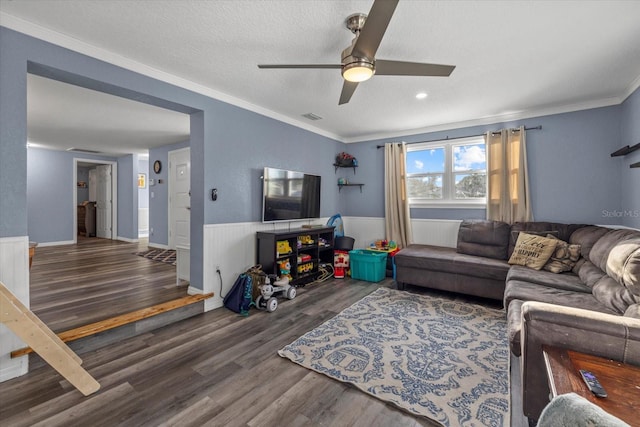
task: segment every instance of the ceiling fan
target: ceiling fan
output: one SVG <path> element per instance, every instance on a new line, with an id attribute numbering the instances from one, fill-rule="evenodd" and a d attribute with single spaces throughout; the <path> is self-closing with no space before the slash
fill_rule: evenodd
<path id="1" fill-rule="evenodd" d="M 376 59 L 375 55 L 399 0 L 375 0 L 373 5 L 368 15 L 359 13 L 351 15 L 346 19 L 346 26 L 355 36 L 350 46 L 343 50 L 341 57 L 341 64 L 258 64 L 260 69 L 341 69 L 344 82 L 338 105 L 348 103 L 359 83 L 369 79 L 374 75 L 431 76 L 449 76 L 456 66 L 447 65 L 411 62 Z"/>

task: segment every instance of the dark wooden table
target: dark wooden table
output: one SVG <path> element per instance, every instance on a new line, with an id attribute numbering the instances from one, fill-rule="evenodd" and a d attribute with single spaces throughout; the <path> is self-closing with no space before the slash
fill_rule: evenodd
<path id="1" fill-rule="evenodd" d="M 585 398 L 611 414 L 632 425 L 637 425 L 640 421 L 640 367 L 630 365 L 599 357 L 553 347 L 544 346 L 543 350 L 552 397 L 566 393 L 573 392 Z M 579 371 L 581 369 L 587 370 L 595 374 L 609 396 L 605 398 L 598 398 L 590 392 L 581 377 Z"/>

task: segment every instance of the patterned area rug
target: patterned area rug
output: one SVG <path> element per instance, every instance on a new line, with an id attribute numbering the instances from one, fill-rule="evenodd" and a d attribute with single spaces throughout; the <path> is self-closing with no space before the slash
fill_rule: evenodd
<path id="1" fill-rule="evenodd" d="M 386 402 L 390 402 L 412 413 L 430 418 L 446 426 L 507 426 L 509 422 L 509 355 L 505 316 L 502 311 L 473 304 L 465 304 L 441 298 L 414 294 L 385 288 L 380 288 L 331 319 L 279 351 L 280 356 L 287 358 L 302 366 L 350 384 Z"/>
<path id="2" fill-rule="evenodd" d="M 173 265 L 176 265 L 176 250 L 154 249 L 149 249 L 149 250 L 141 252 L 135 254 L 152 260 L 161 262 Z"/>

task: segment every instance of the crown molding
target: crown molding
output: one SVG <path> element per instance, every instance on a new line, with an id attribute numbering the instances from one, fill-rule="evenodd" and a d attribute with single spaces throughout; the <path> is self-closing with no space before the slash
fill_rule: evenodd
<path id="1" fill-rule="evenodd" d="M 401 131 L 394 131 L 371 134 L 354 138 L 346 138 L 343 142 L 347 143 L 352 143 L 378 140 L 392 138 L 400 138 L 408 136 L 450 130 L 479 126 L 545 116 L 611 106 L 621 104 L 625 98 L 619 97 L 613 97 L 580 103 L 549 107 L 531 110 L 526 110 L 504 114 L 488 116 L 481 118 L 464 121 L 453 122 L 418 128 Z"/>
<path id="2" fill-rule="evenodd" d="M 0 25 L 30 36 L 123 68 L 164 82 L 256 113 L 333 140 L 338 142 L 352 143 L 391 138 L 399 138 L 412 135 L 477 126 L 571 112 L 615 105 L 620 104 L 640 87 L 640 75 L 630 84 L 621 96 L 606 98 L 584 102 L 509 113 L 412 129 L 373 133 L 351 138 L 347 138 L 311 125 L 214 89 L 157 69 L 104 49 L 0 11 Z"/>
<path id="3" fill-rule="evenodd" d="M 331 139 L 342 142 L 342 138 L 335 134 L 265 108 L 256 105 L 244 100 L 163 71 L 157 69 L 107 50 L 55 31 L 0 11 L 0 25 L 7 28 L 79 53 L 164 82 L 254 112 Z"/>
<path id="4" fill-rule="evenodd" d="M 631 83 L 628 87 L 625 93 L 622 97 L 623 102 L 631 95 L 640 87 L 640 74 L 635 80 L 631 82 Z"/>

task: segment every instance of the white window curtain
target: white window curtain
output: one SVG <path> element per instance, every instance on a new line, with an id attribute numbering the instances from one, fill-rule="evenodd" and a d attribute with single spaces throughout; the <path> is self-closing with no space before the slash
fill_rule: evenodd
<path id="1" fill-rule="evenodd" d="M 488 164 L 488 186 L 487 219 L 503 221 L 509 223 L 533 221 L 527 166 L 526 145 L 526 138 L 524 125 L 514 129 L 503 129 L 498 132 L 488 132 L 486 136 L 487 140 Z"/>
<path id="2" fill-rule="evenodd" d="M 386 239 L 395 241 L 399 247 L 405 247 L 412 243 L 412 237 L 409 202 L 406 189 L 406 143 L 392 143 L 390 144 L 385 144 L 385 221 Z"/>

